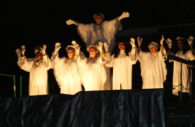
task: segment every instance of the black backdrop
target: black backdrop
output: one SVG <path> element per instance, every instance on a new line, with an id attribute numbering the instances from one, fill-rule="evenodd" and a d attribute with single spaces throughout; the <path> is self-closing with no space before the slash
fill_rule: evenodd
<path id="1" fill-rule="evenodd" d="M 81 92 L 73 96 L 67 95 L 58 94 L 41 96 L 37 96 L 10 98 L 0 98 L 0 126 L 3 127 L 165 127 L 166 123 L 165 122 L 165 108 L 163 98 L 163 89 L 156 89 L 154 90 L 132 90 L 110 91 L 101 91 Z"/>

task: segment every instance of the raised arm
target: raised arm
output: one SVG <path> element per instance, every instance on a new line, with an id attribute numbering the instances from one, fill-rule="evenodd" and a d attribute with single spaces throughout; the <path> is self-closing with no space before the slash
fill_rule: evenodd
<path id="1" fill-rule="evenodd" d="M 57 42 L 56 41 L 54 50 L 52 54 L 51 60 L 56 59 L 54 58 L 59 57 L 59 51 L 61 48 L 61 43 L 59 42 Z"/>
<path id="2" fill-rule="evenodd" d="M 43 63 L 45 66 L 46 67 L 49 69 L 51 68 L 51 61 L 48 56 L 46 52 L 46 48 L 47 48 L 46 44 L 43 44 L 42 49 L 41 47 L 41 52 L 43 56 Z"/>
<path id="3" fill-rule="evenodd" d="M 75 54 L 74 59 L 76 60 L 80 57 L 84 58 L 82 57 L 84 57 L 80 50 L 80 47 L 78 43 L 74 40 L 71 42 L 75 50 Z"/>
<path id="4" fill-rule="evenodd" d="M 17 64 L 21 69 L 25 71 L 30 72 L 33 62 L 33 60 L 27 60 L 26 55 L 25 57 L 25 52 L 26 50 L 25 45 L 22 45 L 21 47 L 21 51 L 20 49 L 16 49 L 16 53 L 18 58 Z"/>
<path id="5" fill-rule="evenodd" d="M 141 47 L 143 39 L 143 37 L 142 39 L 139 35 L 137 38 L 138 46 L 138 50 L 137 48 L 138 55 L 141 51 Z"/>
<path id="6" fill-rule="evenodd" d="M 79 23 L 71 19 L 67 19 L 69 20 L 66 20 L 66 24 L 69 25 L 74 25 L 78 26 Z"/>
<path id="7" fill-rule="evenodd" d="M 26 50 L 25 45 L 22 45 L 21 47 L 21 51 L 18 47 L 16 50 L 16 52 L 18 59 L 17 63 L 19 67 L 20 65 L 20 67 L 24 64 L 25 60 L 25 52 Z"/>
<path id="8" fill-rule="evenodd" d="M 99 42 L 97 47 L 100 53 L 100 58 L 101 56 L 102 60 L 104 60 L 104 56 L 103 47 L 104 43 L 103 42 Z"/>
<path id="9" fill-rule="evenodd" d="M 172 44 L 172 40 L 169 38 L 168 38 L 165 40 L 168 46 L 168 51 L 167 55 L 170 55 L 171 54 Z"/>
<path id="10" fill-rule="evenodd" d="M 119 21 L 125 18 L 129 18 L 130 17 L 130 13 L 128 12 L 124 12 L 118 17 L 117 18 L 118 22 Z"/>
<path id="11" fill-rule="evenodd" d="M 193 36 L 189 36 L 187 39 L 189 45 L 191 50 L 193 50 L 193 45 L 194 37 Z"/>
<path id="12" fill-rule="evenodd" d="M 130 55 L 132 61 L 136 61 L 136 50 L 135 39 L 132 37 L 131 37 L 129 42 L 132 47 L 131 51 L 129 55 Z"/>
<path id="13" fill-rule="evenodd" d="M 164 46 L 164 41 L 165 39 L 163 35 L 161 36 L 160 45 L 160 50 L 163 56 L 163 57 L 167 58 L 167 54 L 165 49 Z"/>

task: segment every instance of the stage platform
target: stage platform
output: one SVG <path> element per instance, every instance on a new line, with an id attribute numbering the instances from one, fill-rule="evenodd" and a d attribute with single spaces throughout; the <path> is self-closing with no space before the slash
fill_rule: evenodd
<path id="1" fill-rule="evenodd" d="M 156 89 L 154 90 L 129 90 L 107 91 L 101 91 L 81 92 L 75 95 L 68 95 L 60 94 L 37 96 L 9 97 L 0 98 L 0 127 L 195 127 L 195 109 L 193 105 L 190 105 L 184 102 L 182 104 L 174 100 L 167 99 L 162 89 Z"/>
<path id="2" fill-rule="evenodd" d="M 129 90 L 107 91 L 101 91 L 81 92 L 73 96 L 67 95 L 58 94 L 54 95 L 36 96 L 16 97 L 0 98 L 0 127 L 166 127 L 166 119 L 165 107 L 163 99 L 163 90 L 159 89 L 155 90 Z"/>

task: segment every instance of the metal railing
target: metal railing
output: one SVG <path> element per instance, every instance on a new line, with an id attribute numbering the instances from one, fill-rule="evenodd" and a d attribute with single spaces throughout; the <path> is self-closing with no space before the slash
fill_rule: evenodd
<path id="1" fill-rule="evenodd" d="M 13 85 L 12 83 L 13 92 L 13 96 L 16 97 L 17 95 L 18 89 L 19 91 L 19 96 L 22 96 L 22 80 L 23 80 L 22 76 L 19 76 L 19 90 L 16 86 L 16 75 L 14 74 L 10 74 L 0 73 L 0 76 L 5 77 L 13 78 L 12 79 L 12 81 Z"/>

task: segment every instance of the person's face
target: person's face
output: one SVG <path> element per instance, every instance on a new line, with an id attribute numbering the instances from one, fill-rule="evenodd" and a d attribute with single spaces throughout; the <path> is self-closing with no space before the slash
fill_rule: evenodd
<path id="1" fill-rule="evenodd" d="M 43 56 L 41 53 L 36 53 L 35 56 L 35 60 L 38 61 L 42 60 Z"/>
<path id="2" fill-rule="evenodd" d="M 152 47 L 149 49 L 151 54 L 155 54 L 157 52 L 157 48 L 153 46 L 154 47 Z"/>
<path id="3" fill-rule="evenodd" d="M 178 40 L 177 43 L 178 48 L 181 49 L 183 48 L 183 42 L 180 40 Z"/>
<path id="4" fill-rule="evenodd" d="M 92 47 L 89 49 L 89 56 L 93 58 L 96 57 L 97 51 L 97 49 Z"/>
<path id="5" fill-rule="evenodd" d="M 125 44 L 122 42 L 118 44 L 119 51 L 120 50 L 125 50 Z"/>
<path id="6" fill-rule="evenodd" d="M 74 50 L 68 50 L 67 52 L 68 58 L 71 58 L 69 59 L 73 58 L 75 53 Z"/>
<path id="7" fill-rule="evenodd" d="M 101 24 L 103 20 L 103 17 L 101 16 L 96 16 L 95 19 L 96 24 Z"/>

